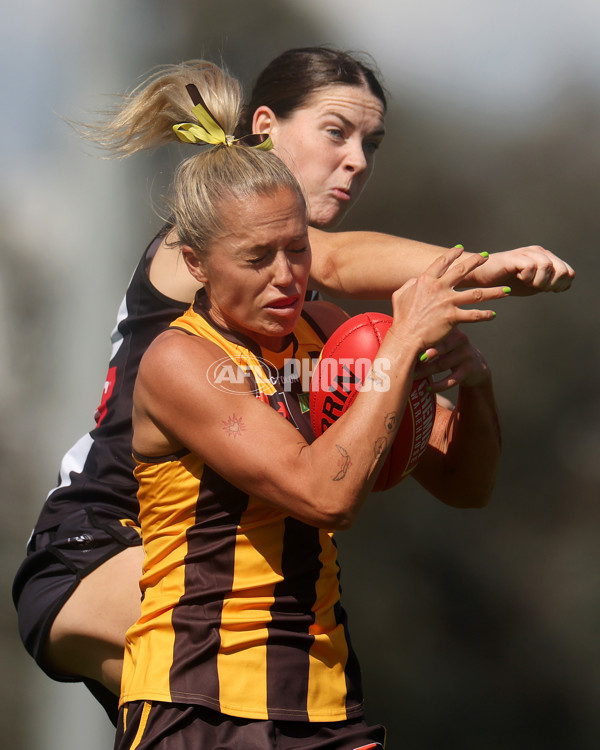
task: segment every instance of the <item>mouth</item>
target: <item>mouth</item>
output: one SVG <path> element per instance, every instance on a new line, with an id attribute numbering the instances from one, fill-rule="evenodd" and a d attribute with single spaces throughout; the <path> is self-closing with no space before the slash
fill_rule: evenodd
<path id="1" fill-rule="evenodd" d="M 296 308 L 300 300 L 299 296 L 293 296 L 291 297 L 285 297 L 279 298 L 270 302 L 267 306 L 270 309 L 280 310 L 284 311 Z"/>
<path id="2" fill-rule="evenodd" d="M 332 193 L 338 200 L 343 201 L 349 201 L 351 197 L 350 188 L 345 188 L 337 187 L 332 189 Z"/>

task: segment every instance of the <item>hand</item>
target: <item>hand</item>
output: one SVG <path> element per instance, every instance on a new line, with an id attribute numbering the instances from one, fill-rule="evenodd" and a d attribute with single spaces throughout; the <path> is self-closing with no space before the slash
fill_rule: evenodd
<path id="1" fill-rule="evenodd" d="M 416 367 L 415 376 L 418 379 L 435 376 L 441 373 L 449 373 L 431 384 L 431 388 L 434 393 L 440 393 L 458 385 L 471 388 L 487 385 L 491 382 L 491 374 L 488 366 L 481 353 L 471 343 L 466 335 L 459 328 L 455 328 L 448 334 L 434 347 L 427 350 L 428 360 Z"/>
<path id="2" fill-rule="evenodd" d="M 503 284 L 511 286 L 513 295 L 526 296 L 542 292 L 562 292 L 569 289 L 576 274 L 571 266 L 552 253 L 539 246 L 531 246 L 491 254 L 485 266 L 476 269 L 466 279 L 467 285 L 484 286 Z"/>
<path id="3" fill-rule="evenodd" d="M 458 324 L 492 320 L 496 316 L 493 311 L 476 308 L 462 309 L 466 306 L 505 297 L 511 292 L 507 287 L 475 288 L 462 291 L 454 290 L 488 261 L 488 255 L 467 254 L 460 248 L 453 248 L 437 258 L 422 275 L 409 281 L 392 295 L 394 321 L 389 333 L 399 339 L 415 343 L 421 352 L 435 345 L 442 339 Z"/>

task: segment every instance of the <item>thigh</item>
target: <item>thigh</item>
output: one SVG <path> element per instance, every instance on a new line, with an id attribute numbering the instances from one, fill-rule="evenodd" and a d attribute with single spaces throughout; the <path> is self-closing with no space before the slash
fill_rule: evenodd
<path id="1" fill-rule="evenodd" d="M 107 570 L 123 565 L 125 581 L 116 583 L 120 590 L 123 586 L 126 592 L 119 598 L 134 601 L 126 607 L 125 619 L 130 619 L 140 599 L 136 576 L 140 577 L 136 569 L 141 569 L 141 538 L 138 531 L 131 523 L 102 513 L 101 508 L 95 514 L 80 507 L 64 517 L 60 524 L 52 530 L 34 533 L 28 545 L 27 556 L 16 574 L 13 586 L 13 597 L 18 615 L 19 631 L 25 647 L 43 670 L 53 679 L 69 681 L 81 679 L 76 670 L 53 670 L 44 659 L 50 631 L 58 616 L 62 620 L 64 613 L 76 610 L 78 601 L 89 593 L 88 584 L 80 585 L 99 568 L 104 570 L 91 580 L 100 580 Z M 73 616 L 63 620 L 63 633 L 68 633 L 69 623 L 75 624 Z M 90 623 L 91 617 L 85 615 L 80 621 Z M 117 566 L 110 561 L 116 557 L 120 560 Z M 108 638 L 114 639 L 114 628 Z M 113 609 L 109 601 L 108 612 Z M 60 628 L 54 634 L 60 636 Z M 68 601 L 70 606 L 65 610 Z"/>
<path id="2" fill-rule="evenodd" d="M 138 618 L 140 611 L 141 594 L 139 586 L 143 560 L 143 547 L 137 546 L 123 549 L 105 561 L 81 580 L 54 620 L 52 631 L 55 637 L 66 632 L 93 638 L 124 647 L 125 632 Z"/>
<path id="3" fill-rule="evenodd" d="M 126 630 L 139 618 L 141 596 L 139 586 L 143 557 L 143 548 L 138 546 L 126 548 L 107 560 L 82 579 L 56 616 L 50 629 L 43 656 L 45 664 L 55 673 L 60 672 L 96 680 L 117 695 L 120 685 Z"/>

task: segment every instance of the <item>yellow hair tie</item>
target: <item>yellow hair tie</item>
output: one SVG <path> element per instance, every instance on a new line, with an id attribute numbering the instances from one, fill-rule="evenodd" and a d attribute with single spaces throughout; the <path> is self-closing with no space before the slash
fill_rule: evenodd
<path id="1" fill-rule="evenodd" d="M 202 143 L 231 146 L 237 143 L 262 150 L 269 150 L 273 148 L 273 142 L 268 134 L 251 134 L 237 139 L 226 133 L 207 107 L 198 90 L 194 84 L 188 84 L 186 88 L 194 104 L 192 111 L 199 123 L 180 123 L 173 126 L 174 132 L 180 141 L 193 144 Z"/>

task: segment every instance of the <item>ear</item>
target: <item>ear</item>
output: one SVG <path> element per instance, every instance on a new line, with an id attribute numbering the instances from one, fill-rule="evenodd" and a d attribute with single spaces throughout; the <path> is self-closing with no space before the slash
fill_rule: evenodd
<path id="1" fill-rule="evenodd" d="M 265 133 L 272 134 L 275 127 L 277 127 L 277 118 L 273 111 L 268 106 L 262 105 L 255 110 L 252 121 L 252 133 Z"/>
<path id="2" fill-rule="evenodd" d="M 203 264 L 191 247 L 187 245 L 181 245 L 181 253 L 189 272 L 195 279 L 203 284 L 206 284 L 206 277 Z"/>

